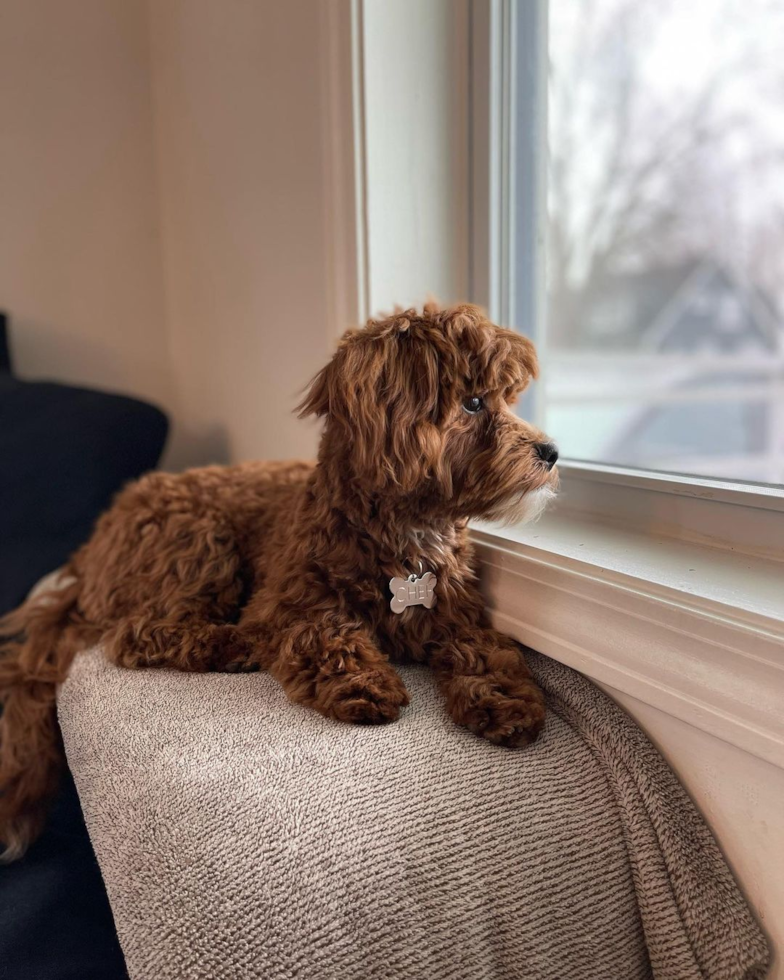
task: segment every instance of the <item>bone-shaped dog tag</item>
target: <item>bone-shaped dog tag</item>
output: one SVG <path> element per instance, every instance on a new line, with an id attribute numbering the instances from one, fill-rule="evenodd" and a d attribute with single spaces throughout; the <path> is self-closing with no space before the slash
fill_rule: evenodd
<path id="1" fill-rule="evenodd" d="M 432 608 L 436 601 L 435 589 L 437 584 L 436 576 L 431 572 L 426 572 L 420 579 L 413 573 L 407 578 L 393 577 L 389 584 L 393 597 L 390 602 L 390 606 L 393 613 L 400 614 L 409 606 L 422 605 L 428 609 Z"/>

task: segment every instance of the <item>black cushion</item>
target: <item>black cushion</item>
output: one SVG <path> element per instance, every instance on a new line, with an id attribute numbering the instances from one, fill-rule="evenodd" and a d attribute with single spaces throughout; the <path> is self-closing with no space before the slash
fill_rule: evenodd
<path id="1" fill-rule="evenodd" d="M 122 485 L 157 464 L 167 434 L 167 419 L 159 409 L 131 398 L 47 382 L 24 382 L 0 373 L 0 599 L 0 612 L 16 607 L 39 577 L 61 565 L 75 548 L 87 539 L 94 521 Z"/>
<path id="2" fill-rule="evenodd" d="M 8 319 L 5 313 L 0 312 L 0 373 L 11 373 L 11 368 L 10 351 L 8 341 Z"/>
<path id="3" fill-rule="evenodd" d="M 22 860 L 0 868 L 0 980 L 127 980 L 127 973 L 100 871 L 85 826 L 77 794 L 70 773 L 67 773 L 44 833 L 33 845 Z"/>
<path id="4" fill-rule="evenodd" d="M 123 484 L 157 465 L 169 426 L 162 411 L 131 398 L 47 382 L 22 382 L 0 366 L 0 614 L 18 605 L 41 576 L 59 567 L 89 535 L 94 521 Z M 127 976 L 100 872 L 87 834 L 71 775 L 65 780 L 44 833 L 20 862 L 0 868 L 0 980 L 124 980 Z"/>

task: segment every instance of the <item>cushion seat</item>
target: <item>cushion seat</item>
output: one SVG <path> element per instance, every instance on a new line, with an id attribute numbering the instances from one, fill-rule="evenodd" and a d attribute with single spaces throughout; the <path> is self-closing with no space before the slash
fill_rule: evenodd
<path id="1" fill-rule="evenodd" d="M 59 697 L 59 712 L 64 741 L 132 980 L 285 980 L 409 980 L 459 978 L 615 980 L 655 977 L 661 980 L 754 980 L 764 975 L 768 949 L 707 828 L 666 764 L 631 720 L 584 677 L 531 652 L 532 669 L 548 695 L 548 722 L 542 738 L 526 751 L 512 751 L 488 744 L 452 724 L 428 669 L 401 667 L 412 700 L 397 723 L 382 727 L 348 727 L 289 702 L 268 674 L 231 675 L 119 670 L 96 650 L 79 658 Z"/>

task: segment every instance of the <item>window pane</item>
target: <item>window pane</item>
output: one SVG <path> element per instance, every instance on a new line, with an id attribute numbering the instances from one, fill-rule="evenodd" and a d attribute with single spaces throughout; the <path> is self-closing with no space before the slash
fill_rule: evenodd
<path id="1" fill-rule="evenodd" d="M 726 478 L 784 484 L 784 57 L 784 2 L 764 0 L 550 0 L 548 313 L 545 361 L 545 425 L 570 457 Z"/>

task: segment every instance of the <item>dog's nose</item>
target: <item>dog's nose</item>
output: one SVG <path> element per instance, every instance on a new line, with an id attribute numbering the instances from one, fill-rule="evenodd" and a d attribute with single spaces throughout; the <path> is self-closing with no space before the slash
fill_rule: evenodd
<path id="1" fill-rule="evenodd" d="M 556 445 L 552 442 L 545 442 L 535 444 L 535 451 L 540 459 L 547 464 L 548 468 L 552 469 L 558 459 L 559 454 Z"/>

